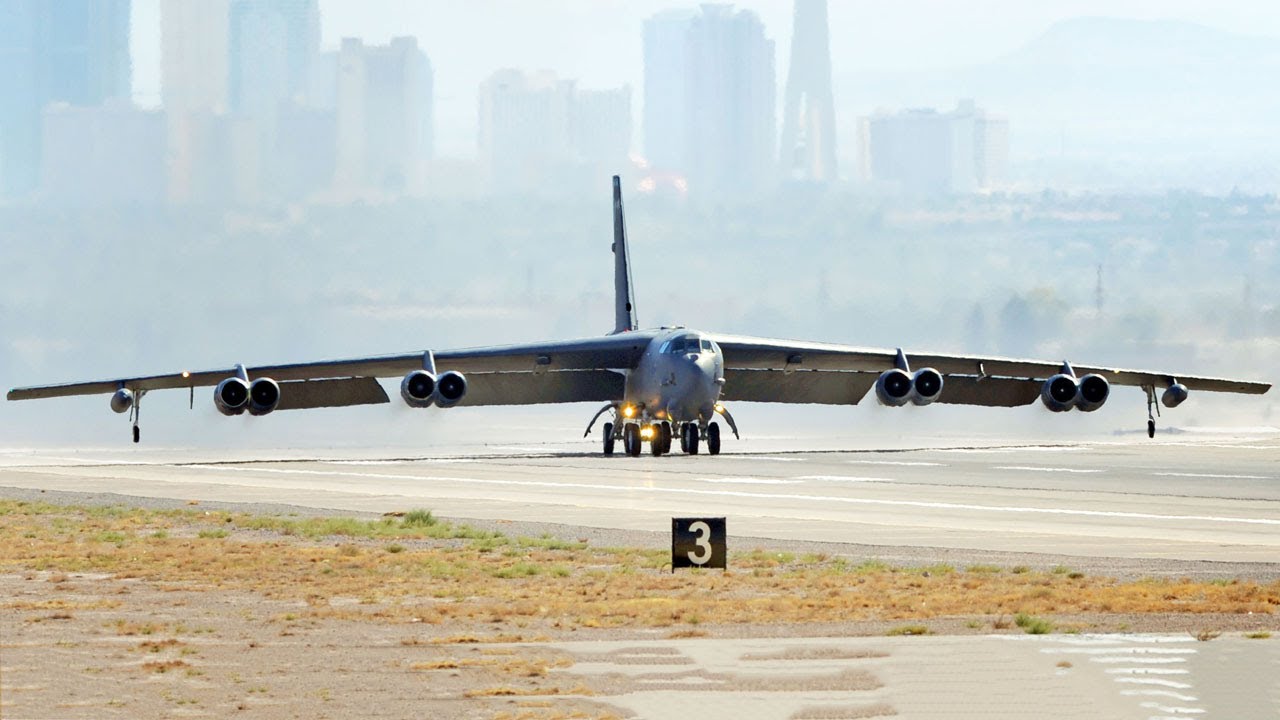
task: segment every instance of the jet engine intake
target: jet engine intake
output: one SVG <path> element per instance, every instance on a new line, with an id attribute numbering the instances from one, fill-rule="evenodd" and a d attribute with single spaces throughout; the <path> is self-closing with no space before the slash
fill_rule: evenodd
<path id="1" fill-rule="evenodd" d="M 258 378 L 251 383 L 249 390 L 250 397 L 247 409 L 251 415 L 258 416 L 265 415 L 275 410 L 279 403 L 281 395 L 280 387 L 275 381 L 269 378 Z"/>
<path id="2" fill-rule="evenodd" d="M 1109 383 L 1105 377 L 1095 374 L 1090 374 L 1079 379 L 1079 384 L 1076 406 L 1083 412 L 1091 412 L 1097 410 L 1105 403 L 1109 396 Z"/>
<path id="3" fill-rule="evenodd" d="M 940 397 L 944 385 L 943 376 L 933 368 L 924 368 L 915 372 L 912 378 L 912 387 L 911 400 L 915 405 L 920 406 L 931 404 Z"/>
<path id="4" fill-rule="evenodd" d="M 896 368 L 883 372 L 877 380 L 875 387 L 877 397 L 881 404 L 892 407 L 901 407 L 912 400 L 913 390 L 913 379 L 911 375 L 902 369 Z"/>
<path id="5" fill-rule="evenodd" d="M 227 416 L 240 415 L 245 411 L 250 399 L 250 386 L 246 381 L 238 377 L 232 377 L 224 380 L 216 386 L 214 395 L 215 405 L 219 412 Z"/>
<path id="6" fill-rule="evenodd" d="M 135 398 L 134 393 L 130 390 L 125 388 L 121 388 L 114 393 L 110 400 L 110 406 L 113 411 L 117 413 L 124 413 L 130 410 L 134 404 Z"/>
<path id="7" fill-rule="evenodd" d="M 414 408 L 428 408 L 436 402 L 437 379 L 430 373 L 424 370 L 416 370 L 406 375 L 401 384 L 401 396 L 407 405 Z"/>
<path id="8" fill-rule="evenodd" d="M 1175 408 L 1187 399 L 1189 392 L 1188 388 L 1184 385 L 1180 383 L 1174 383 L 1167 388 L 1162 395 L 1161 401 L 1167 408 Z"/>
<path id="9" fill-rule="evenodd" d="M 1079 382 L 1073 375 L 1061 373 L 1047 379 L 1042 387 L 1041 398 L 1045 407 L 1054 412 L 1065 412 L 1071 410 L 1076 404 L 1077 396 L 1079 392 Z"/>
<path id="10" fill-rule="evenodd" d="M 456 405 L 465 397 L 468 387 L 464 374 L 454 371 L 449 371 L 440 375 L 436 387 L 436 404 L 442 408 L 448 408 Z"/>

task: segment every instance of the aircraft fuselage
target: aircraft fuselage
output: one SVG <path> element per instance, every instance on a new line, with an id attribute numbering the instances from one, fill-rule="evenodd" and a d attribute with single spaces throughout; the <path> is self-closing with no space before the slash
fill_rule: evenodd
<path id="1" fill-rule="evenodd" d="M 676 423 L 689 422 L 706 422 L 712 418 L 724 384 L 724 360 L 722 351 L 715 343 L 698 332 L 684 328 L 660 331 L 648 344 L 636 367 L 628 375 L 623 406 L 635 407 L 639 418 Z"/>

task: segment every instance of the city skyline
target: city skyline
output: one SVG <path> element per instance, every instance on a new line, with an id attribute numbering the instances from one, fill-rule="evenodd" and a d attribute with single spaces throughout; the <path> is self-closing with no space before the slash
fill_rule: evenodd
<path id="1" fill-rule="evenodd" d="M 606 35 L 620 27 L 639 43 L 643 86 L 590 83 L 635 60 L 622 44 L 586 75 L 535 67 L 536 52 L 509 67 L 530 77 L 553 75 L 596 109 L 532 133 L 518 112 L 506 125 L 527 135 L 506 147 L 531 146 L 564 168 L 626 170 L 628 153 L 639 167 L 655 171 L 640 182 L 743 197 L 788 179 L 881 180 L 895 174 L 875 171 L 861 120 L 949 108 L 969 98 L 995 113 L 997 125 L 976 119 L 975 149 L 952 157 L 990 158 L 952 174 L 964 181 L 925 183 L 946 192 L 1125 186 L 1155 178 L 1161 186 L 1272 187 L 1276 176 L 1265 163 L 1280 154 L 1270 129 L 1280 116 L 1280 105 L 1256 93 L 1256 81 L 1280 64 L 1280 41 L 1220 33 L 1184 23 L 1083 18 L 1060 22 L 1015 53 L 973 70 L 843 76 L 827 56 L 849 51 L 842 33 L 812 19 L 828 15 L 822 0 L 785 3 L 794 13 L 791 24 L 778 20 L 777 2 L 759 13 L 748 3 L 701 5 L 692 11 L 664 3 L 638 3 L 659 9 L 632 27 L 627 17 L 600 24 Z M 411 34 L 422 69 L 405 74 L 394 65 L 373 65 L 369 79 L 413 86 L 375 96 L 338 92 L 340 51 L 325 48 L 325 6 L 342 15 L 343 7 L 311 0 L 171 0 L 159 14 L 164 105 L 119 106 L 94 113 L 52 112 L 54 104 L 103 105 L 108 96 L 72 92 L 87 79 L 22 72 L 42 85 L 37 95 L 9 91 L 6 112 L 20 111 L 25 121 L 5 123 L 7 176 L 19 180 L 15 198 L 29 194 L 43 176 L 66 178 L 76 197 L 91 196 L 92 177 L 75 177 L 76 153 L 55 153 L 57 167 L 38 159 L 51 138 L 85 127 L 110 143 L 129 137 L 146 157 L 166 156 L 168 201 L 250 203 L 318 199 L 342 201 L 374 188 L 415 196 L 449 186 L 462 194 L 493 191 L 494 157 L 484 146 L 484 83 L 503 67 L 492 68 L 465 95 L 463 120 L 448 87 L 459 78 L 457 63 L 441 62 L 428 40 Z M 112 77 L 112 94 L 125 94 L 138 75 L 123 48 L 136 48 L 137 4 L 116 0 L 79 6 L 117 19 L 94 24 L 88 47 L 95 74 Z M 22 49 L 24 14 L 39 6 L 27 0 L 9 0 L 0 5 L 18 31 L 0 39 L 20 64 L 43 56 Z M 392 123 L 364 138 L 350 122 L 366 112 L 382 112 Z M 168 137 L 155 142 L 136 130 L 153 110 L 162 109 Z M 144 197 L 147 184 L 106 173 L 99 181 Z M 604 128 L 588 142 L 560 142 L 575 126 Z M 369 48 L 393 46 L 359 35 L 342 40 Z M 545 20 L 554 24 L 568 5 L 551 3 Z M 383 161 L 361 156 L 381 145 Z M 357 165 L 368 161 L 383 168 L 368 174 Z M 644 91 L 615 98 L 617 87 Z M 408 142 L 403 158 L 392 137 Z M 442 24 L 460 16 L 439 10 Z M 451 141 L 464 128 L 468 142 Z M 25 122 L 27 142 L 17 142 Z M 1215 129 L 1231 125 L 1229 137 Z"/>
<path id="2" fill-rule="evenodd" d="M 697 3 L 609 0 L 587 4 L 569 0 L 528 5 L 492 0 L 459 6 L 447 3 L 420 2 L 407 6 L 382 0 L 348 4 L 335 0 L 321 0 L 322 48 L 336 50 L 343 36 L 361 37 L 367 42 L 385 42 L 396 35 L 415 35 L 434 61 L 437 77 L 437 153 L 465 157 L 477 155 L 474 121 L 475 90 L 488 75 L 503 67 L 518 67 L 528 71 L 551 70 L 588 88 L 643 86 L 642 26 L 644 19 L 664 9 L 696 9 Z M 863 2 L 842 2 L 831 5 L 832 63 L 836 77 L 860 72 L 918 70 L 979 65 L 1014 51 L 1060 21 L 1085 16 L 1182 20 L 1229 32 L 1280 37 L 1280 10 L 1237 0 L 1207 6 L 1190 0 L 1174 0 L 1157 6 L 1137 0 L 1085 0 L 1064 7 L 999 0 L 987 0 L 977 8 L 958 8 L 925 0 L 913 0 L 882 9 Z M 145 106 L 159 102 L 159 0 L 134 0 L 135 97 Z M 792 3 L 773 0 L 749 0 L 735 5 L 756 12 L 777 44 L 777 78 L 785 80 L 790 52 Z M 531 37 L 526 29 L 541 16 L 549 37 Z M 642 126 L 643 98 L 637 95 L 633 103 L 636 128 Z M 508 19 L 505 27 L 491 27 L 485 19 L 499 13 Z M 855 109 L 859 115 L 875 111 L 873 104 Z M 943 100 L 954 103 L 958 95 Z"/>

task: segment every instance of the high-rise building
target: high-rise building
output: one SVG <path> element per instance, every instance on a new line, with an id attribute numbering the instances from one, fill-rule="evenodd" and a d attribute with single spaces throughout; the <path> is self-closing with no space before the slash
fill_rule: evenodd
<path id="1" fill-rule="evenodd" d="M 1001 188 L 1007 182 L 1009 151 L 1009 124 L 1006 118 L 979 113 L 975 119 L 975 165 L 978 188 L 986 190 Z"/>
<path id="2" fill-rule="evenodd" d="M 575 88 L 570 109 L 570 145 L 578 162 L 589 169 L 589 173 L 597 178 L 619 173 L 629 161 L 632 142 L 631 87 L 624 86 L 620 88 L 593 90 Z"/>
<path id="3" fill-rule="evenodd" d="M 226 112 L 228 108 L 228 53 L 230 0 L 165 0 L 161 5 L 161 90 L 164 109 L 171 115 L 193 111 L 212 112 Z"/>
<path id="4" fill-rule="evenodd" d="M 691 192 L 749 193 L 764 188 L 776 178 L 776 90 L 774 42 L 766 37 L 762 22 L 754 13 L 719 4 L 703 4 L 695 14 L 663 13 L 650 18 L 645 24 L 645 152 L 656 171 L 684 173 Z"/>
<path id="5" fill-rule="evenodd" d="M 374 192 L 396 195 L 421 191 L 426 163 L 433 157 L 433 76 L 430 62 L 413 37 L 397 37 L 386 46 L 367 46 L 360 39 L 344 38 L 339 52 L 336 103 L 337 153 L 335 183 L 342 192 Z"/>
<path id="6" fill-rule="evenodd" d="M 776 178 L 776 89 L 774 43 L 766 37 L 763 24 L 753 12 L 733 9 L 730 5 L 704 4 L 690 27 L 686 106 L 687 148 L 689 156 L 688 177 L 692 193 L 719 192 L 741 195 L 761 190 Z"/>
<path id="7" fill-rule="evenodd" d="M 129 48 L 130 26 L 130 0 L 0 0 L 0 101 L 0 195 L 26 194 L 37 186 L 41 164 L 41 129 L 43 109 L 51 103 L 66 103 L 77 106 L 96 106 L 114 98 L 129 99 L 132 78 Z"/>
<path id="8" fill-rule="evenodd" d="M 275 115 L 281 102 L 289 101 L 305 105 L 310 93 L 314 66 L 319 55 L 320 35 L 320 17 L 318 0 L 231 0 L 228 22 L 228 94 L 230 111 L 240 114 L 268 118 Z"/>
<path id="9" fill-rule="evenodd" d="M 826 0 L 795 0 L 791 55 L 786 92 L 782 136 L 780 148 L 780 165 L 784 179 L 818 182 L 829 182 L 838 179 L 834 106 L 832 87 L 827 5 Z"/>
<path id="10" fill-rule="evenodd" d="M 233 196 L 234 190 L 217 186 L 230 175 L 218 171 L 217 166 L 234 155 L 228 144 L 217 142 L 228 135 L 218 130 L 229 107 L 228 80 L 228 45 L 230 0 L 167 0 L 161 4 L 161 95 L 165 112 L 169 150 L 168 175 L 169 198 L 178 203 L 220 204 Z"/>
<path id="11" fill-rule="evenodd" d="M 495 72 L 481 85 L 478 101 L 480 123 L 478 141 L 482 164 L 491 188 L 500 191 L 555 193 L 589 187 L 592 182 L 622 171 L 631 150 L 631 121 L 630 87 L 602 90 L 579 90 L 574 81 L 560 79 L 553 73 L 545 71 L 528 75 L 512 68 Z"/>
<path id="12" fill-rule="evenodd" d="M 166 201 L 165 126 L 163 112 L 140 109 L 127 100 L 120 99 L 89 107 L 57 103 L 46 107 L 43 113 L 41 199 L 60 206 L 91 207 L 120 205 L 141 206 L 158 206 Z"/>
<path id="13" fill-rule="evenodd" d="M 865 144 L 861 149 L 872 180 L 894 184 L 906 192 L 927 195 L 967 193 L 996 187 L 1002 182 L 1008 155 L 1008 124 L 1006 120 L 988 115 L 970 100 L 961 102 L 954 111 L 943 113 L 933 109 L 912 109 L 894 113 L 880 113 L 864 120 L 860 136 Z"/>
<path id="14" fill-rule="evenodd" d="M 649 165 L 660 171 L 685 171 L 688 165 L 686 116 L 688 62 L 690 25 L 698 13 L 693 10 L 666 10 L 647 19 L 643 26 L 644 80 L 643 153 Z"/>

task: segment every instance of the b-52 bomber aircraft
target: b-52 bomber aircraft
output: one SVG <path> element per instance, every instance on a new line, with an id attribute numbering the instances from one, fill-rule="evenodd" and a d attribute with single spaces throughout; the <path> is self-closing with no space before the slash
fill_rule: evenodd
<path id="1" fill-rule="evenodd" d="M 1154 437 L 1156 397 L 1169 409 L 1184 403 L 1191 390 L 1261 394 L 1271 389 L 1268 383 L 1193 376 L 1173 372 L 1125 370 L 1047 361 L 923 353 L 708 333 L 682 327 L 639 329 L 632 287 L 620 179 L 613 176 L 615 328 L 604 337 L 293 364 L 252 366 L 13 389 L 9 401 L 108 393 L 112 410 L 131 415 L 134 443 L 139 441 L 138 417 L 142 397 L 154 390 L 212 388 L 215 407 L 224 415 L 263 415 L 279 410 L 389 403 L 389 398 L 376 378 L 401 377 L 400 395 L 413 408 L 591 402 L 605 403 L 588 424 L 586 435 L 602 415 L 611 414 L 603 429 L 603 453 L 612 456 L 619 441 L 626 455 L 639 456 L 646 443 L 655 457 L 669 453 L 676 436 L 683 452 L 697 455 L 701 443 L 713 456 L 721 451 L 720 416 L 737 437 L 738 428 L 724 402 L 748 402 L 856 405 L 873 389 L 880 403 L 894 407 L 937 403 L 1016 408 L 1040 400 L 1051 412 L 1096 411 L 1108 400 L 1112 385 L 1141 387 L 1147 398 L 1149 436 Z"/>

